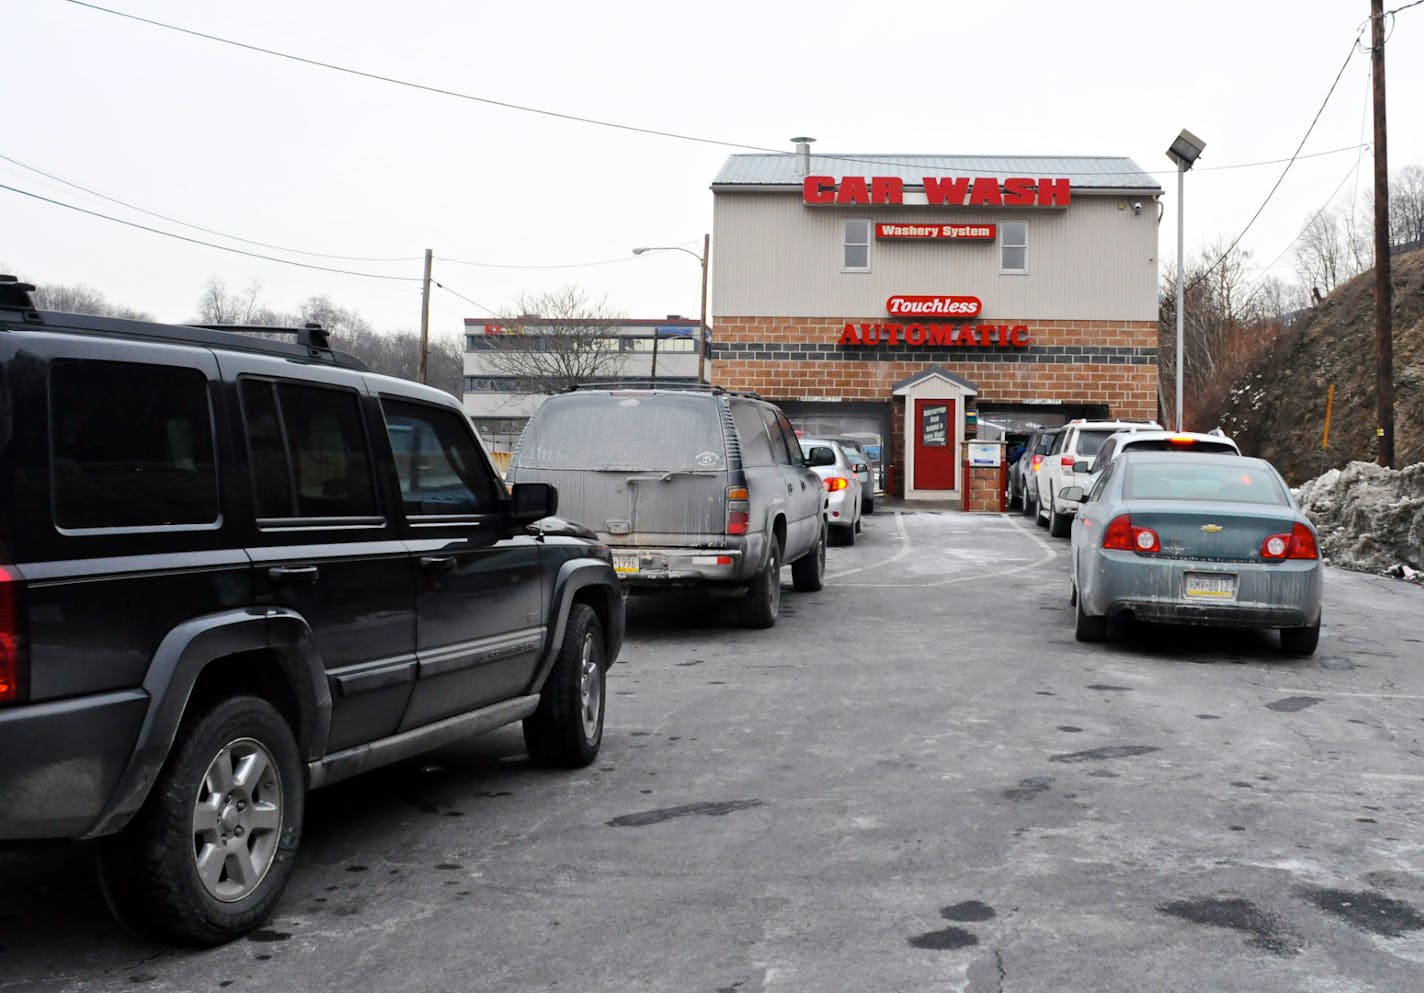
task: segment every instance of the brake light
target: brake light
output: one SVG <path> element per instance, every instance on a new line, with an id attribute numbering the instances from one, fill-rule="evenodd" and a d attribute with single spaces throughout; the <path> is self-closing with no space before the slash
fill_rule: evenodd
<path id="1" fill-rule="evenodd" d="M 21 681 L 24 657 L 22 633 L 20 629 L 22 613 L 19 601 L 20 584 L 6 569 L 0 568 L 0 704 L 18 702 L 21 698 Z"/>
<path id="2" fill-rule="evenodd" d="M 1290 534 L 1269 535 L 1263 542 L 1260 552 L 1262 558 L 1279 560 L 1292 559 L 1314 560 L 1319 557 L 1317 544 L 1314 535 L 1307 526 L 1296 522 Z"/>
<path id="3" fill-rule="evenodd" d="M 1157 533 L 1153 529 L 1132 525 L 1130 515 L 1122 514 L 1113 519 L 1105 529 L 1102 548 L 1129 551 L 1140 553 L 1152 553 L 1160 551 L 1160 542 Z"/>
<path id="4" fill-rule="evenodd" d="M 1186 436 L 1172 436 L 1169 440 L 1169 445 L 1176 447 L 1193 447 L 1196 443 L 1196 439 Z"/>
<path id="5" fill-rule="evenodd" d="M 747 534 L 749 529 L 749 491 L 744 487 L 727 487 L 727 504 L 725 533 L 729 535 L 740 535 Z"/>
<path id="6" fill-rule="evenodd" d="M 826 490 L 833 493 L 846 489 L 849 485 L 848 479 L 836 476 L 832 476 L 826 478 L 823 482 Z"/>
<path id="7" fill-rule="evenodd" d="M 1031 467 L 1032 471 L 1037 472 L 1039 469 L 1044 457 L 1042 454 L 1036 454 L 1032 456 Z"/>

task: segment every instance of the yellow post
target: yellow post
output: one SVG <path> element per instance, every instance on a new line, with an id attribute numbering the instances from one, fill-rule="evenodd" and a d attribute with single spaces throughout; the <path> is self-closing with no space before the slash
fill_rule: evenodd
<path id="1" fill-rule="evenodd" d="M 1333 407 L 1333 398 L 1335 390 L 1333 382 L 1329 387 L 1327 397 L 1327 407 L 1325 417 L 1325 423 L 1322 444 L 1322 450 L 1328 449 L 1328 445 L 1331 415 Z"/>

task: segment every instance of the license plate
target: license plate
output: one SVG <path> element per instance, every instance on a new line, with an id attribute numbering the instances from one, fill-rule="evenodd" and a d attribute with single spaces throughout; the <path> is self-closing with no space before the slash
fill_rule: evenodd
<path id="1" fill-rule="evenodd" d="M 1231 599 L 1235 597 L 1237 576 L 1233 574 L 1207 573 L 1189 573 L 1184 574 L 1184 592 L 1187 597 L 1198 598 Z"/>
<path id="2" fill-rule="evenodd" d="M 615 572 L 619 574 L 633 574 L 639 571 L 638 557 L 637 554 L 624 553 L 614 553 L 613 557 L 613 561 Z"/>

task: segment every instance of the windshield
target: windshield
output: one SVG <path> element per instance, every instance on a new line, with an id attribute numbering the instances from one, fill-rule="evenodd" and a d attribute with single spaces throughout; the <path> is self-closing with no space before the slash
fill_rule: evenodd
<path id="1" fill-rule="evenodd" d="M 717 404 L 705 396 L 591 394 L 554 397 L 545 403 L 531 421 L 521 441 L 516 465 L 527 468 L 657 471 L 713 471 L 725 469 L 725 452 Z"/>

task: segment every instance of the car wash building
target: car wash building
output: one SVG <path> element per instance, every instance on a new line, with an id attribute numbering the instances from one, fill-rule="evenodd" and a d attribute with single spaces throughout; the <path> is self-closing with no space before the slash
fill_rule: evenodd
<path id="1" fill-rule="evenodd" d="M 732 155 L 713 181 L 715 262 L 712 305 L 717 385 L 754 391 L 776 401 L 806 433 L 855 436 L 877 459 L 885 488 L 906 499 L 959 500 L 969 484 L 964 454 L 975 439 L 1012 441 L 1036 427 L 1058 425 L 1074 417 L 1157 418 L 1157 234 L 1159 185 L 1130 159 L 1118 157 L 907 155 L 810 155 L 810 139 L 795 139 L 796 153 Z"/>

